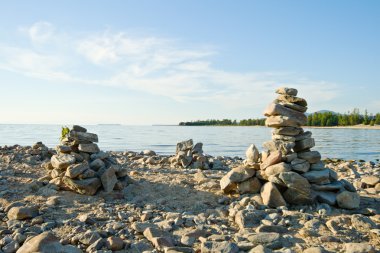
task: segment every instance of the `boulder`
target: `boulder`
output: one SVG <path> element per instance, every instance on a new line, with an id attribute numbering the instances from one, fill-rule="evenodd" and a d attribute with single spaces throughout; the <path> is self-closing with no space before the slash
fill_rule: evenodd
<path id="1" fill-rule="evenodd" d="M 315 143 L 314 138 L 305 138 L 307 139 L 303 139 L 299 141 L 297 141 L 296 140 L 295 145 L 293 149 L 295 152 L 299 152 L 305 150 L 307 150 L 315 146 Z"/>
<path id="2" fill-rule="evenodd" d="M 284 156 L 287 154 L 291 153 L 293 148 L 295 145 L 295 143 L 281 140 L 272 140 L 263 143 L 263 147 L 268 150 L 272 152 L 280 151 L 283 156 Z"/>
<path id="3" fill-rule="evenodd" d="M 303 152 L 297 152 L 298 158 L 303 159 L 307 161 L 311 164 L 319 162 L 321 159 L 321 154 L 317 151 L 307 151 Z"/>
<path id="4" fill-rule="evenodd" d="M 180 153 L 178 152 L 183 151 L 191 150 L 193 147 L 193 140 L 191 139 L 177 143 L 176 148 L 176 153 Z"/>
<path id="5" fill-rule="evenodd" d="M 268 177 L 274 175 L 276 175 L 282 172 L 287 172 L 291 171 L 292 167 L 292 166 L 284 162 L 282 162 L 270 166 L 265 169 L 265 175 Z"/>
<path id="6" fill-rule="evenodd" d="M 69 166 L 66 171 L 65 176 L 72 178 L 76 178 L 77 177 L 85 171 L 91 168 L 89 166 L 87 163 L 81 163 L 79 164 L 74 164 Z"/>
<path id="7" fill-rule="evenodd" d="M 59 155 L 53 155 L 51 159 L 51 163 L 54 168 L 59 169 L 65 169 L 72 164 L 76 163 L 74 162 L 76 161 L 74 156 L 69 154 L 61 154 Z"/>
<path id="8" fill-rule="evenodd" d="M 100 178 L 105 192 L 112 192 L 112 191 L 114 187 L 117 182 L 117 176 L 116 178 L 115 170 L 113 166 L 112 166 L 105 170 L 105 171 L 101 176 Z"/>
<path id="9" fill-rule="evenodd" d="M 315 191 L 314 193 L 316 196 L 317 200 L 321 203 L 325 203 L 331 205 L 336 205 L 337 199 L 337 194 L 333 192 L 323 191 Z"/>
<path id="10" fill-rule="evenodd" d="M 275 90 L 277 91 L 274 91 L 278 94 L 285 95 L 293 96 L 297 96 L 298 91 L 296 90 L 298 89 L 285 87 L 281 87 Z"/>
<path id="11" fill-rule="evenodd" d="M 240 194 L 251 193 L 256 193 L 260 191 L 262 185 L 261 184 L 259 180 L 255 177 L 248 179 L 247 180 L 237 184 L 237 189 Z"/>
<path id="12" fill-rule="evenodd" d="M 7 216 L 9 220 L 21 220 L 30 219 L 35 217 L 39 215 L 39 208 L 36 206 L 15 206 L 11 208 L 10 208 L 8 212 Z"/>
<path id="13" fill-rule="evenodd" d="M 101 186 L 101 182 L 99 178 L 91 178 L 80 180 L 74 180 L 68 177 L 63 177 L 63 181 L 67 187 L 76 192 L 86 195 L 94 195 L 97 191 L 100 186 Z"/>
<path id="14" fill-rule="evenodd" d="M 339 207 L 347 209 L 354 209 L 359 208 L 360 202 L 360 196 L 359 194 L 355 192 L 343 191 L 337 195 L 337 203 Z"/>
<path id="15" fill-rule="evenodd" d="M 261 196 L 264 204 L 270 207 L 275 208 L 279 207 L 280 206 L 286 206 L 286 202 L 277 188 L 274 183 L 268 182 L 264 184 L 264 185 L 261 189 Z"/>
<path id="16" fill-rule="evenodd" d="M 97 144 L 93 143 L 88 143 L 90 144 L 79 144 L 78 148 L 80 152 L 81 151 L 86 153 L 90 153 L 91 154 L 100 152 L 100 150 Z"/>
<path id="17" fill-rule="evenodd" d="M 306 139 L 311 138 L 312 134 L 310 131 L 306 131 L 306 132 L 301 133 L 295 136 L 295 141 L 300 141 Z"/>
<path id="18" fill-rule="evenodd" d="M 295 159 L 291 161 L 291 166 L 292 170 L 293 170 L 300 173 L 304 173 L 309 171 L 310 167 L 310 163 L 303 159 L 295 158 Z"/>
<path id="19" fill-rule="evenodd" d="M 281 162 L 282 158 L 282 154 L 278 151 L 273 151 L 275 152 L 271 152 L 269 156 L 261 163 L 260 168 L 262 170 L 263 170 L 272 165 Z"/>
<path id="20" fill-rule="evenodd" d="M 259 152 L 255 145 L 253 144 L 252 143 L 246 151 L 246 158 L 249 163 L 254 163 L 258 162 L 259 158 Z"/>
<path id="21" fill-rule="evenodd" d="M 71 130 L 69 134 L 69 138 L 79 141 L 79 143 L 83 143 L 83 142 L 87 143 L 98 142 L 98 136 L 95 134 L 94 133 L 80 132 L 73 130 Z"/>
<path id="22" fill-rule="evenodd" d="M 239 227 L 242 230 L 248 228 L 252 228 L 257 226 L 265 216 L 267 214 L 263 211 L 259 210 L 249 210 L 245 209 L 237 212 L 235 216 L 235 222 Z"/>
<path id="23" fill-rule="evenodd" d="M 222 190 L 226 193 L 228 193 L 238 186 L 236 184 L 244 181 L 254 176 L 256 171 L 252 168 L 243 166 L 239 166 L 234 168 L 230 171 L 221 179 L 220 184 Z"/>
<path id="24" fill-rule="evenodd" d="M 283 193 L 283 196 L 288 203 L 295 204 L 303 204 L 312 202 L 311 189 L 311 187 L 307 179 L 295 172 L 283 172 L 278 175 L 279 179 L 289 188 Z"/>

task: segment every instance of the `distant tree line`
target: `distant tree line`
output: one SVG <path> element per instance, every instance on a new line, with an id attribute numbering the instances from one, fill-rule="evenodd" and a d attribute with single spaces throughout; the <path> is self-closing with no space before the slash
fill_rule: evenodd
<path id="1" fill-rule="evenodd" d="M 309 114 L 307 124 L 309 126 L 349 126 L 361 124 L 368 125 L 372 126 L 380 124 L 380 113 L 374 114 L 368 114 L 367 110 L 365 110 L 364 114 L 360 114 L 360 110 L 356 108 L 351 112 L 343 114 L 339 114 L 331 112 L 326 112 Z"/>
<path id="2" fill-rule="evenodd" d="M 359 109 L 355 108 L 350 112 L 342 114 L 331 112 L 318 112 L 307 115 L 307 126 L 349 126 L 361 124 L 373 126 L 375 125 L 380 125 L 380 113 L 374 114 L 368 114 L 367 110 L 365 110 L 364 114 L 360 114 Z M 179 125 L 182 126 L 265 126 L 265 118 L 260 118 L 258 119 L 244 119 L 239 121 L 235 120 L 226 119 L 218 120 L 213 119 L 205 120 L 201 120 L 186 122 L 180 122 Z"/>

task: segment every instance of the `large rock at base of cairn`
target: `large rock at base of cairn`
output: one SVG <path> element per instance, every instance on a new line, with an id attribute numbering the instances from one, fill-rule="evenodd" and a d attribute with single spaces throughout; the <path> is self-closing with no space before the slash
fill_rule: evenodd
<path id="1" fill-rule="evenodd" d="M 49 182 L 62 189 L 75 191 L 80 194 L 90 195 L 94 195 L 98 190 L 102 188 L 108 193 L 112 191 L 120 178 L 127 176 L 126 168 L 120 168 L 117 164 L 116 160 L 112 158 L 109 154 L 101 151 L 96 143 L 92 142 L 98 142 L 98 136 L 93 133 L 88 133 L 84 127 L 75 125 L 70 129 L 63 129 L 63 135 L 60 145 L 56 148 L 57 154 L 52 156 L 51 160 L 51 164 L 54 169 L 49 174 L 53 179 Z M 118 184 L 118 186 L 122 187 L 122 184 Z"/>
<path id="2" fill-rule="evenodd" d="M 228 193 L 237 189 L 237 183 L 239 183 L 247 180 L 255 175 L 256 170 L 250 167 L 248 167 L 241 165 L 243 166 L 236 167 L 234 168 L 230 171 L 221 179 L 220 183 L 221 189 L 222 189 L 224 193 Z"/>
<path id="3" fill-rule="evenodd" d="M 261 155 L 256 153 L 255 146 L 251 145 L 247 152 L 246 164 L 257 157 L 261 159 L 254 161 L 260 163 L 260 169 L 248 179 L 244 175 L 240 169 L 234 169 L 221 179 L 221 188 L 225 193 L 236 192 L 236 188 L 245 188 L 238 193 L 256 192 L 257 185 L 252 182 L 259 182 L 263 184 L 260 192 L 264 203 L 270 207 L 276 207 L 287 204 L 309 204 L 317 201 L 349 209 L 359 208 L 360 198 L 353 186 L 343 179 L 339 180 L 336 172 L 325 167 L 321 159 L 321 154 L 317 151 L 311 150 L 315 145 L 315 141 L 310 131 L 305 131 L 301 128 L 308 120 L 304 113 L 307 109 L 307 100 L 297 97 L 298 91 L 293 88 L 281 87 L 275 91 L 280 95 L 265 109 L 264 114 L 267 118 L 265 122 L 266 126 L 273 128 L 272 135 L 272 140 L 263 143 L 264 150 Z"/>

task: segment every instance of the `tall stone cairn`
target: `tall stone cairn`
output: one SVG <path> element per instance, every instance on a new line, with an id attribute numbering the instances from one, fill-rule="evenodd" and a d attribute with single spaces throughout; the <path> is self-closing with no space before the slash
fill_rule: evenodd
<path id="1" fill-rule="evenodd" d="M 226 193 L 251 193 L 260 192 L 263 203 L 271 207 L 283 206 L 289 204 L 311 204 L 316 202 L 325 203 L 349 209 L 359 208 L 360 198 L 355 189 L 349 182 L 343 179 L 339 180 L 336 172 L 326 166 L 321 160 L 321 154 L 317 151 L 311 150 L 315 145 L 315 141 L 310 131 L 304 131 L 302 127 L 308 122 L 305 113 L 308 109 L 306 100 L 297 96 L 298 91 L 293 88 L 282 87 L 276 90 L 278 97 L 265 109 L 264 114 L 267 118 L 265 123 L 267 127 L 272 127 L 272 140 L 263 143 L 264 150 L 261 154 L 253 144 L 249 147 L 246 154 L 248 160 L 241 166 L 233 169 L 221 179 L 221 189 Z"/>
<path id="2" fill-rule="evenodd" d="M 50 162 L 46 166 L 49 171 L 49 175 L 51 179 L 49 183 L 56 185 L 59 189 L 75 191 L 80 194 L 89 195 L 94 195 L 100 189 L 107 193 L 111 192 L 115 189 L 121 189 L 123 185 L 120 180 L 127 177 L 127 169 L 118 165 L 116 160 L 111 157 L 108 153 L 101 151 L 96 143 L 99 137 L 93 133 L 88 133 L 86 129 L 75 124 L 61 140 L 61 144 L 56 147 L 57 154 L 52 156 Z"/>

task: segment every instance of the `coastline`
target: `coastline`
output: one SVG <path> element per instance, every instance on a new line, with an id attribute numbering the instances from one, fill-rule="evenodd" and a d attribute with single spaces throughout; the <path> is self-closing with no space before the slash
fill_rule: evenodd
<path id="1" fill-rule="evenodd" d="M 326 129 L 361 129 L 376 130 L 380 130 L 380 125 L 371 126 L 367 125 L 355 125 L 351 126 L 302 126 L 306 128 Z M 180 127 L 264 127 L 266 126 L 256 125 L 247 126 L 239 125 L 192 125 L 194 126 L 189 125 L 185 125 Z M 181 125 L 176 125 L 179 126 Z"/>

